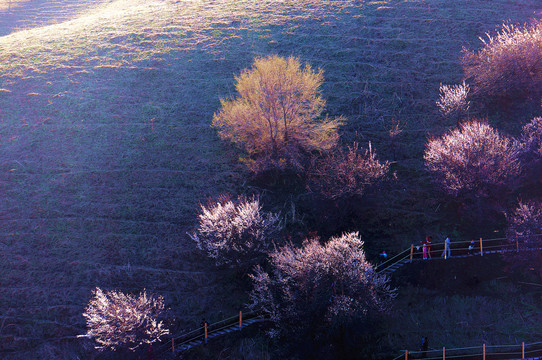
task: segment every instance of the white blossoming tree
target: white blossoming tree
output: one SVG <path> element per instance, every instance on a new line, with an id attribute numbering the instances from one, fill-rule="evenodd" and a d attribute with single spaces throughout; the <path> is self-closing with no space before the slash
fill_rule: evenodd
<path id="1" fill-rule="evenodd" d="M 266 272 L 259 266 L 251 276 L 254 286 L 251 296 L 253 308 L 264 310 L 275 324 L 277 333 L 284 335 L 291 334 L 304 339 L 313 339 L 317 341 L 328 342 L 338 334 L 345 334 L 340 329 L 349 328 L 351 334 L 370 328 L 371 318 L 385 315 L 390 311 L 392 300 L 395 296 L 395 290 L 391 289 L 386 276 L 378 274 L 372 264 L 367 261 L 363 248 L 363 244 L 357 232 L 351 232 L 330 239 L 326 244 L 322 244 L 315 238 L 306 240 L 300 249 L 289 243 L 271 253 L 271 272 Z"/>
<path id="2" fill-rule="evenodd" d="M 520 152 L 520 158 L 524 168 L 526 180 L 525 183 L 536 184 L 540 183 L 542 178 L 542 117 L 536 117 L 522 128 Z"/>
<path id="3" fill-rule="evenodd" d="M 334 199 L 345 197 L 358 196 L 362 196 L 369 187 L 383 181 L 389 171 L 389 161 L 380 162 L 372 148 L 371 143 L 369 143 L 368 150 L 361 148 L 358 143 L 354 142 L 352 146 L 349 146 L 347 151 L 341 149 L 314 160 L 309 171 L 309 178 L 310 188 L 327 198 Z"/>
<path id="4" fill-rule="evenodd" d="M 240 197 L 235 201 L 226 196 L 223 196 L 216 201 L 211 202 L 206 206 L 201 204 L 201 211 L 199 215 L 199 225 L 195 232 L 188 235 L 196 242 L 197 247 L 203 251 L 219 265 L 229 265 L 241 268 L 246 268 L 250 266 L 267 252 L 272 246 L 273 236 L 279 231 L 279 215 L 262 211 L 259 199 Z"/>
<path id="5" fill-rule="evenodd" d="M 119 291 L 104 291 L 100 288 L 96 288 L 90 301 L 83 314 L 87 321 L 88 330 L 85 336 L 94 339 L 97 343 L 96 348 L 101 350 L 108 349 L 115 350 L 128 348 L 133 351 L 144 344 L 151 344 L 170 332 L 159 319 L 164 310 L 164 301 L 162 297 L 148 296 L 145 291 L 137 296 L 126 294 Z"/>
<path id="6" fill-rule="evenodd" d="M 464 50 L 462 64 L 466 77 L 472 79 L 474 93 L 486 101 L 491 98 L 524 99 L 532 98 L 538 101 L 542 92 L 542 41 L 542 22 L 536 21 L 530 25 L 518 26 L 505 24 L 493 34 L 486 34 L 486 39 L 480 38 L 483 46 L 477 51 Z"/>
<path id="7" fill-rule="evenodd" d="M 471 195 L 477 198 L 489 196 L 493 189 L 507 187 L 520 174 L 520 164 L 518 156 L 518 147 L 513 140 L 500 134 L 485 122 L 475 120 L 462 123 L 458 129 L 453 129 L 441 137 L 429 140 L 426 146 L 424 157 L 426 166 L 437 184 L 447 193 L 455 197 L 463 195 Z"/>
<path id="8" fill-rule="evenodd" d="M 507 240 L 520 250 L 516 254 L 512 253 L 506 258 L 513 267 L 525 267 L 536 270 L 541 277 L 542 275 L 542 254 L 539 249 L 542 248 L 542 204 L 540 201 L 520 202 L 515 210 L 507 215 L 508 226 L 507 233 Z"/>

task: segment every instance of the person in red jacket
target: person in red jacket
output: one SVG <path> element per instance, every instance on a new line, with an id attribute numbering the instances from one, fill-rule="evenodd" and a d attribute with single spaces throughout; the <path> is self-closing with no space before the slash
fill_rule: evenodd
<path id="1" fill-rule="evenodd" d="M 424 260 L 427 259 L 427 243 L 425 240 L 422 244 L 423 254 L 423 258 Z"/>

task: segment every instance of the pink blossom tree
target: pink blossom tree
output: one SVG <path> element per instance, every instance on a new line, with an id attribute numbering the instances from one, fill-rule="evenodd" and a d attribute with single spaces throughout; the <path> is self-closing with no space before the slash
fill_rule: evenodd
<path id="1" fill-rule="evenodd" d="M 358 330 L 369 324 L 372 317 L 387 314 L 390 310 L 392 300 L 395 296 L 395 290 L 391 289 L 386 276 L 378 274 L 372 264 L 367 261 L 363 248 L 363 243 L 356 231 L 331 238 L 327 243 L 321 244 L 317 238 L 307 239 L 299 249 L 290 243 L 270 253 L 272 271 L 268 273 L 259 266 L 251 277 L 255 286 L 251 294 L 253 308 L 261 309 L 269 315 L 274 323 L 279 334 L 294 334 L 298 337 L 327 341 L 347 327 Z M 339 331 L 334 335 L 328 331 Z"/>
<path id="2" fill-rule="evenodd" d="M 516 245 L 519 251 L 515 254 L 513 253 L 508 258 L 514 267 L 522 265 L 535 270 L 542 276 L 542 255 L 540 249 L 542 246 L 542 203 L 538 201 L 524 202 L 520 201 L 517 208 L 507 216 L 508 225 L 507 234 L 508 240 L 514 245 Z"/>
<path id="3" fill-rule="evenodd" d="M 518 147 L 514 140 L 500 134 L 484 121 L 472 120 L 461 124 L 459 128 L 453 129 L 441 137 L 430 139 L 426 146 L 424 157 L 426 167 L 433 177 L 436 183 L 447 193 L 455 197 L 466 195 L 472 195 L 477 198 L 490 196 L 493 189 L 500 189 L 508 187 L 511 183 L 520 173 L 520 163 L 518 157 Z"/>
<path id="4" fill-rule="evenodd" d="M 311 189 L 321 194 L 326 198 L 335 199 L 348 196 L 363 195 L 367 188 L 383 180 L 389 171 L 389 163 L 379 161 L 370 144 L 367 150 L 360 148 L 358 143 L 354 142 L 352 146 L 349 146 L 347 151 L 340 149 L 314 160 L 309 171 L 309 185 Z"/>
<path id="5" fill-rule="evenodd" d="M 199 216 L 199 224 L 195 232 L 188 235 L 196 242 L 197 247 L 203 251 L 219 265 L 232 265 L 242 268 L 252 265 L 256 260 L 264 255 L 272 246 L 273 236 L 280 230 L 278 214 L 263 212 L 258 198 L 250 198 L 240 197 L 235 201 L 226 196 L 223 196 L 216 201 L 212 201 L 207 205 L 201 205 L 201 210 Z"/>
<path id="6" fill-rule="evenodd" d="M 519 99 L 525 99 L 530 98 L 538 100 L 542 90 L 542 40 L 542 22 L 536 21 L 532 25 L 520 26 L 505 24 L 494 34 L 487 34 L 487 39 L 481 39 L 482 47 L 477 51 L 464 50 L 462 61 L 463 68 L 466 76 L 472 79 L 474 86 L 474 92 L 484 98 Z"/>
<path id="7" fill-rule="evenodd" d="M 536 183 L 540 182 L 540 178 L 542 175 L 542 117 L 536 117 L 522 128 L 520 152 L 520 157 L 525 169 L 527 179 L 527 183 Z"/>
<path id="8" fill-rule="evenodd" d="M 116 350 L 123 348 L 127 348 L 133 351 L 142 345 L 155 343 L 163 336 L 169 334 L 169 330 L 165 326 L 163 322 L 159 320 L 164 311 L 164 299 L 160 297 L 148 296 L 145 291 L 137 296 L 126 294 L 119 291 L 104 291 L 100 288 L 96 288 L 90 301 L 83 314 L 87 321 L 88 330 L 85 337 L 94 338 L 97 344 L 95 348 Z"/>

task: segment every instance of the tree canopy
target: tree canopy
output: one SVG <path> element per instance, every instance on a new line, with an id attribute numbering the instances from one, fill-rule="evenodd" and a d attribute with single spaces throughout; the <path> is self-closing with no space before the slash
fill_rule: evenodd
<path id="1" fill-rule="evenodd" d="M 484 121 L 472 120 L 461 124 L 459 128 L 453 129 L 441 137 L 430 139 L 427 143 L 424 156 L 426 167 L 433 176 L 435 180 L 444 191 L 453 196 L 469 193 L 477 197 L 487 197 L 492 187 L 501 186 L 507 186 L 520 173 L 520 164 L 518 156 L 518 146 L 513 140 L 500 134 Z"/>
<path id="2" fill-rule="evenodd" d="M 331 238 L 327 243 L 321 244 L 318 239 L 312 238 L 305 241 L 300 249 L 289 243 L 271 253 L 271 272 L 269 273 L 258 267 L 252 276 L 254 288 L 251 294 L 254 307 L 261 308 L 270 315 L 278 331 L 284 334 L 294 333 L 298 336 L 304 334 L 311 338 L 328 341 L 337 335 L 328 331 L 345 326 L 351 328 L 353 334 L 362 329 L 366 330 L 371 318 L 381 316 L 389 311 L 395 292 L 389 287 L 387 278 L 383 275 L 378 274 L 372 264 L 367 261 L 363 247 L 363 242 L 356 231 Z"/>
<path id="3" fill-rule="evenodd" d="M 238 97 L 229 100 L 221 99 L 222 108 L 214 115 L 212 125 L 219 130 L 219 137 L 241 147 L 246 154 L 241 158 L 253 172 L 258 173 L 268 170 L 301 169 L 305 166 L 308 152 L 316 151 L 327 151 L 335 147 L 338 138 L 337 129 L 344 119 L 340 118 L 334 119 L 320 118 L 326 103 L 319 90 L 323 80 L 323 70 L 314 71 L 307 63 L 303 69 L 299 60 L 293 57 L 287 59 L 277 56 L 255 58 L 252 68 L 243 70 L 241 74 L 235 78 Z"/>

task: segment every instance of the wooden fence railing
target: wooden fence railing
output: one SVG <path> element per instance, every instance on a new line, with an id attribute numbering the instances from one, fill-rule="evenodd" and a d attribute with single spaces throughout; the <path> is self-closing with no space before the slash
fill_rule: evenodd
<path id="1" fill-rule="evenodd" d="M 542 238 L 541 234 L 518 237 L 516 241 L 511 241 L 506 238 L 499 238 L 485 239 L 481 238 L 464 241 L 452 241 L 448 250 L 445 242 L 431 244 L 430 248 L 427 248 L 426 256 L 426 260 L 453 257 L 461 257 L 477 255 L 483 256 L 484 254 L 497 253 L 513 252 L 532 251 L 541 249 L 540 245 L 536 246 L 521 240 L 525 239 Z M 393 271 L 396 264 L 416 260 L 424 260 L 423 247 L 423 243 L 412 244 L 411 247 L 404 250 L 382 263 L 377 265 L 377 272 L 389 272 Z"/>
<path id="2" fill-rule="evenodd" d="M 210 324 L 205 323 L 203 326 L 185 333 L 171 336 L 162 343 L 158 349 L 158 353 L 173 352 L 181 349 L 187 344 L 198 341 L 206 343 L 208 338 L 212 335 L 228 329 L 236 328 L 240 330 L 248 324 L 253 323 L 255 319 L 265 319 L 264 313 L 252 311 L 246 312 L 240 311 L 239 314 Z"/>
<path id="3" fill-rule="evenodd" d="M 482 256 L 489 253 L 498 253 L 540 250 L 540 247 L 531 247 L 520 239 L 513 243 L 506 238 L 480 239 L 473 240 L 452 242 L 448 250 L 446 243 L 433 243 L 426 253 L 427 259 L 447 258 L 449 253 L 452 257 L 460 257 L 477 255 Z M 507 355 L 518 354 L 524 357 L 517 357 L 525 360 L 525 356 L 535 354 L 542 357 L 542 343 L 523 344 L 517 345 L 503 345 L 487 346 L 483 344 L 481 352 L 457 355 L 456 353 L 461 350 L 471 350 L 480 349 L 480 347 L 430 350 L 425 352 L 404 350 L 402 354 L 393 360 L 397 360 L 402 358 L 407 359 L 424 358 L 428 360 L 433 359 L 457 358 L 508 359 Z M 186 348 L 187 344 L 198 342 L 205 343 L 210 335 L 236 327 L 242 329 L 245 322 L 249 322 L 254 319 L 265 319 L 263 312 L 244 312 L 240 311 L 238 315 L 209 324 L 203 326 L 185 333 L 171 336 L 157 348 L 160 353 L 173 352 Z M 424 260 L 422 243 L 420 243 L 404 250 L 382 263 L 376 266 L 377 272 L 392 272 L 396 264 L 420 260 Z M 521 346 L 520 350 L 497 352 L 498 349 L 511 348 Z M 542 237 L 541 233 L 533 237 Z M 488 352 L 494 348 L 494 352 Z"/>
<path id="4" fill-rule="evenodd" d="M 521 344 L 503 345 L 491 345 L 483 344 L 479 346 L 472 347 L 454 348 L 429 349 L 426 351 L 415 351 L 403 350 L 401 354 L 392 360 L 426 359 L 424 360 L 466 359 L 496 360 L 505 359 L 542 359 L 542 342 L 531 343 L 527 344 L 523 341 Z"/>

